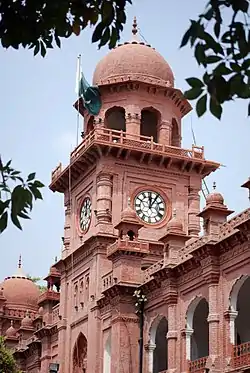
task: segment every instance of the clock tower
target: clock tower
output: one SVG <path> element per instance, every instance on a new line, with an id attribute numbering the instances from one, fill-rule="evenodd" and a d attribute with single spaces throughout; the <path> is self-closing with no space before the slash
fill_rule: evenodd
<path id="1" fill-rule="evenodd" d="M 202 179 L 218 168 L 220 164 L 205 160 L 204 147 L 192 146 L 189 150 L 181 147 L 181 120 L 192 109 L 181 91 L 175 87 L 173 71 L 163 57 L 153 48 L 138 39 L 136 22 L 134 22 L 132 40 L 121 45 L 111 51 L 97 64 L 93 78 L 93 86 L 98 88 L 101 100 L 101 108 L 98 115 L 93 116 L 82 99 L 75 106 L 84 118 L 83 139 L 70 155 L 70 163 L 64 170 L 60 164 L 52 173 L 51 190 L 64 193 L 65 211 L 64 243 L 61 260 L 55 265 L 61 271 L 61 284 L 59 344 L 60 373 L 72 372 L 105 373 L 136 372 L 138 368 L 138 319 L 135 313 L 132 297 L 133 291 L 141 283 L 144 270 L 164 257 L 164 243 L 160 240 L 166 235 L 168 223 L 173 215 L 181 224 L 181 237 L 186 236 L 182 242 L 198 236 L 200 229 L 199 213 L 200 209 L 200 192 Z M 178 246 L 175 252 L 178 257 Z"/>

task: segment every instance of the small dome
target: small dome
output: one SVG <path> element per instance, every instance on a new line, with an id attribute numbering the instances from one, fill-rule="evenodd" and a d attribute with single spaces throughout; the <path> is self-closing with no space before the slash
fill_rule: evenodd
<path id="1" fill-rule="evenodd" d="M 16 330 L 13 326 L 13 321 L 11 321 L 11 326 L 7 329 L 5 335 L 6 333 L 6 337 L 16 337 L 17 330 L 16 332 Z"/>
<path id="2" fill-rule="evenodd" d="M 44 310 L 42 306 L 40 306 L 38 310 L 38 315 L 43 316 Z"/>
<path id="3" fill-rule="evenodd" d="M 167 231 L 182 232 L 183 232 L 183 225 L 181 221 L 176 217 L 176 212 L 174 211 L 172 219 L 168 222 L 167 227 Z"/>
<path id="4" fill-rule="evenodd" d="M 121 220 L 136 222 L 138 221 L 137 216 L 135 210 L 131 208 L 131 205 L 130 198 L 128 198 L 128 204 L 126 208 L 122 211 L 121 216 Z"/>
<path id="5" fill-rule="evenodd" d="M 25 328 L 32 328 L 33 326 L 33 322 L 29 315 L 29 313 L 27 312 L 25 317 L 23 318 L 21 322 L 21 326 Z"/>
<path id="6" fill-rule="evenodd" d="M 211 193 L 207 196 L 206 201 L 206 205 L 214 204 L 218 204 L 222 205 L 224 204 L 224 200 L 223 196 L 219 193 L 218 192 L 214 192 L 212 193 Z"/>
<path id="7" fill-rule="evenodd" d="M 99 62 L 96 67 L 93 77 L 93 85 L 103 85 L 113 83 L 119 83 L 129 81 L 139 81 L 158 85 L 166 87 L 174 87 L 174 75 L 169 65 L 161 55 L 156 50 L 142 42 L 132 41 L 132 42 L 123 44 L 112 50 L 102 59 Z"/>

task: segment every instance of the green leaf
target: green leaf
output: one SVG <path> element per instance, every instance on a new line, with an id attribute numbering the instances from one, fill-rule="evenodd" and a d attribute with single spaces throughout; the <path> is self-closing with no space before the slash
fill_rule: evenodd
<path id="1" fill-rule="evenodd" d="M 40 49 L 40 44 L 38 40 L 36 43 L 36 45 L 34 51 L 34 56 L 37 55 Z"/>
<path id="2" fill-rule="evenodd" d="M 195 48 L 195 57 L 199 65 L 202 64 L 204 66 L 206 66 L 206 62 L 205 47 L 206 49 L 205 45 L 204 45 L 200 43 L 198 43 Z"/>
<path id="3" fill-rule="evenodd" d="M 215 55 L 211 55 L 206 57 L 206 61 L 208 64 L 215 63 L 221 61 L 222 58 L 219 56 Z"/>
<path id="4" fill-rule="evenodd" d="M 34 182 L 34 186 L 37 188 L 43 188 L 44 186 L 45 185 L 38 180 L 35 180 Z"/>
<path id="5" fill-rule="evenodd" d="M 193 77 L 186 79 L 187 83 L 193 88 L 201 88 L 205 85 L 203 83 L 200 79 Z"/>
<path id="6" fill-rule="evenodd" d="M 92 42 L 94 43 L 100 40 L 102 36 L 103 31 L 105 26 L 101 21 L 96 27 L 93 33 L 92 38 Z"/>
<path id="7" fill-rule="evenodd" d="M 112 27 L 112 31 L 109 44 L 109 49 L 110 49 L 114 48 L 118 39 L 118 34 L 116 29 L 113 25 Z"/>
<path id="8" fill-rule="evenodd" d="M 11 215 L 11 219 L 14 225 L 21 230 L 22 230 L 22 228 L 18 218 L 16 214 L 12 212 Z"/>
<path id="9" fill-rule="evenodd" d="M 7 227 L 8 219 L 8 215 L 7 211 L 3 213 L 0 218 L 0 233 L 2 233 Z"/>
<path id="10" fill-rule="evenodd" d="M 202 88 L 198 87 L 196 88 L 192 88 L 189 90 L 185 92 L 184 93 L 184 97 L 185 95 L 186 99 L 191 100 L 198 98 L 202 93 Z"/>
<path id="11" fill-rule="evenodd" d="M 214 70 L 214 75 L 227 75 L 232 73 L 232 70 L 228 68 L 225 64 L 225 62 L 223 62 L 217 66 Z"/>
<path id="12" fill-rule="evenodd" d="M 216 22 L 214 26 L 214 32 L 216 37 L 219 38 L 221 28 L 221 24 L 218 22 Z"/>
<path id="13" fill-rule="evenodd" d="M 2 215 L 5 209 L 8 208 L 11 200 L 9 199 L 5 201 L 0 200 L 0 215 Z"/>
<path id="14" fill-rule="evenodd" d="M 196 110 L 198 117 L 200 117 L 206 112 L 207 98 L 207 94 L 203 95 L 197 102 L 196 106 Z"/>
<path id="15" fill-rule="evenodd" d="M 56 44 L 60 49 L 61 47 L 61 43 L 60 39 L 57 34 L 56 32 L 54 36 Z"/>
<path id="16" fill-rule="evenodd" d="M 41 40 L 41 53 L 42 57 L 45 57 L 46 53 L 46 49 L 44 44 Z"/>
<path id="17" fill-rule="evenodd" d="M 216 118 L 220 120 L 221 118 L 222 112 L 222 108 L 221 104 L 216 103 L 216 102 L 211 96 L 210 101 L 210 111 Z"/>
<path id="18" fill-rule="evenodd" d="M 105 45 L 106 45 L 107 41 L 108 42 L 110 38 L 110 31 L 109 27 L 107 27 L 104 32 L 102 36 L 99 44 L 99 48 Z"/>
<path id="19" fill-rule="evenodd" d="M 180 48 L 184 47 L 188 42 L 191 36 L 191 26 L 185 33 L 182 39 L 181 43 Z"/>
<path id="20" fill-rule="evenodd" d="M 28 175 L 27 182 L 28 182 L 34 179 L 36 175 L 36 173 L 32 173 Z"/>
<path id="21" fill-rule="evenodd" d="M 250 116 L 250 103 L 249 101 L 248 108 L 248 116 Z"/>
<path id="22" fill-rule="evenodd" d="M 42 200 L 43 198 L 41 193 L 33 184 L 30 188 L 31 191 L 36 201 L 38 199 Z"/>

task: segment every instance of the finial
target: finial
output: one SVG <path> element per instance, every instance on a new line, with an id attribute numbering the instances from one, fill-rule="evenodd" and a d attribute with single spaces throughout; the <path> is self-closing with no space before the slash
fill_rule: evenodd
<path id="1" fill-rule="evenodd" d="M 216 190 L 216 182 L 213 182 L 213 190 Z"/>
<path id="2" fill-rule="evenodd" d="M 13 327 L 13 320 L 11 320 L 11 327 Z"/>
<path id="3" fill-rule="evenodd" d="M 55 256 L 55 263 L 57 263 L 57 256 Z"/>
<path id="4" fill-rule="evenodd" d="M 176 208 L 174 208 L 173 211 L 173 218 L 176 218 Z"/>
<path id="5" fill-rule="evenodd" d="M 135 16 L 134 18 L 132 28 L 132 34 L 135 35 L 136 35 L 138 31 L 137 26 L 137 20 Z"/>
<path id="6" fill-rule="evenodd" d="M 132 206 L 131 205 L 131 200 L 129 196 L 128 198 L 128 207 Z"/>
<path id="7" fill-rule="evenodd" d="M 22 264 L 21 255 L 19 257 L 18 268 L 21 268 Z"/>

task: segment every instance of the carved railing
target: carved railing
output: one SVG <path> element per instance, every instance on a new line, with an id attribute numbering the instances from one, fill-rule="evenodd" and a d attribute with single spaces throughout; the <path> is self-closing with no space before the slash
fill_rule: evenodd
<path id="1" fill-rule="evenodd" d="M 111 256 L 110 255 L 118 250 L 124 250 L 136 252 L 149 252 L 149 244 L 146 242 L 139 241 L 135 240 L 134 241 L 127 239 L 121 240 L 123 239 L 118 239 L 115 243 L 111 244 L 107 249 L 107 256 Z"/>
<path id="2" fill-rule="evenodd" d="M 232 366 L 235 368 L 246 366 L 250 365 L 250 342 L 247 342 L 242 344 L 233 346 L 232 359 Z"/>
<path id="3" fill-rule="evenodd" d="M 184 149 L 177 147 L 161 144 L 154 142 L 153 137 L 144 136 L 140 135 L 132 134 L 122 131 L 115 130 L 106 128 L 96 128 L 84 137 L 83 141 L 72 151 L 71 156 L 71 162 L 73 161 L 89 147 L 95 142 L 108 145 L 112 144 L 114 146 L 124 146 L 128 148 L 135 148 L 142 151 L 154 151 L 171 156 L 177 156 L 200 159 L 204 159 L 204 149 L 205 148 L 193 145 L 191 149 Z M 56 179 L 62 171 L 62 165 L 60 164 L 52 173 L 52 180 Z"/>
<path id="4" fill-rule="evenodd" d="M 59 293 L 51 290 L 47 290 L 41 294 L 38 299 L 38 303 L 40 303 L 46 300 L 50 300 L 57 301 L 59 302 L 60 298 L 60 293 Z"/>
<path id="5" fill-rule="evenodd" d="M 160 260 L 149 267 L 143 272 L 143 281 L 144 283 L 150 280 L 152 275 L 152 274 L 156 272 L 162 268 L 164 264 L 164 260 Z"/>
<path id="6" fill-rule="evenodd" d="M 199 373 L 197 372 L 203 373 L 206 367 L 207 357 L 203 357 L 201 358 L 196 360 L 190 361 L 188 363 L 188 370 L 190 373 L 193 372 Z"/>
<path id="7" fill-rule="evenodd" d="M 111 271 L 109 272 L 103 276 L 102 277 L 102 291 L 106 290 L 107 289 L 113 285 L 114 283 L 113 275 L 113 271 Z"/>
<path id="8" fill-rule="evenodd" d="M 59 308 L 60 304 L 55 305 L 52 309 L 52 324 L 56 324 L 59 320 Z"/>

